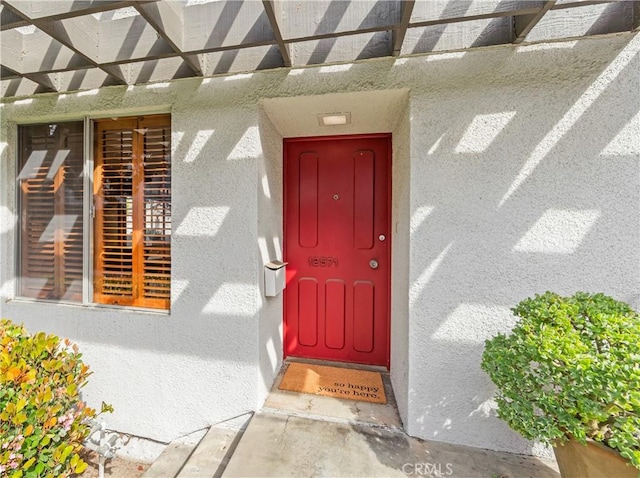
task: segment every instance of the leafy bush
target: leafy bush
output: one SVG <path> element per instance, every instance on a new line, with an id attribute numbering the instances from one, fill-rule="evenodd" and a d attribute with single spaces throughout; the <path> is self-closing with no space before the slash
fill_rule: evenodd
<path id="1" fill-rule="evenodd" d="M 625 304 L 602 294 L 590 294 L 579 292 L 568 298 L 549 292 L 524 300 L 512 310 L 519 319 L 510 336 L 500 334 L 486 342 L 481 366 L 497 386 L 498 416 L 527 439 L 537 439 L 546 444 L 560 443 L 571 437 L 583 443 L 589 438 L 616 449 L 636 467 L 640 468 L 640 315 Z"/>
<path id="2" fill-rule="evenodd" d="M 67 340 L 62 344 L 58 337 L 41 332 L 30 336 L 24 328 L 6 320 L 0 320 L 0 475 L 14 478 L 67 477 L 74 473 L 82 473 L 88 465 L 79 456 L 83 442 L 89 431 L 87 420 L 96 415 L 95 411 L 85 406 L 79 395 L 80 388 L 85 385 L 90 374 L 88 366 L 82 363 L 78 348 Z"/>

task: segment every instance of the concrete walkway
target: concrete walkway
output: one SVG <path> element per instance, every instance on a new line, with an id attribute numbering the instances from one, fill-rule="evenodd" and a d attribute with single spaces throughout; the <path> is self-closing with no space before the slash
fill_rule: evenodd
<path id="1" fill-rule="evenodd" d="M 429 442 L 407 436 L 402 428 L 388 374 L 382 373 L 388 403 L 384 405 L 284 391 L 277 389 L 284 372 L 280 373 L 262 410 L 254 415 L 237 446 L 222 476 L 226 478 L 239 477 L 397 477 L 416 476 L 420 477 L 501 478 L 560 478 L 555 462 L 529 457 L 437 442 Z"/>
<path id="2" fill-rule="evenodd" d="M 558 478 L 558 474 L 549 464 L 535 458 L 494 452 L 473 448 L 419 440 L 410 437 L 398 430 L 361 424 L 348 424 L 289 415 L 284 413 L 259 412 L 251 421 L 223 474 L 223 478 L 242 477 L 403 477 L 410 476 L 484 478 L 523 477 Z"/>
<path id="3" fill-rule="evenodd" d="M 254 415 L 245 431 L 239 433 L 212 427 L 197 447 L 188 449 L 179 444 L 173 444 L 147 472 L 144 478 L 267 477 L 379 477 L 539 478 L 559 478 L 556 463 L 532 457 L 490 451 L 476 448 L 425 441 L 407 436 L 402 429 L 388 375 L 382 374 L 388 403 L 383 405 L 278 390 L 282 374 L 277 379 L 262 410 Z"/>

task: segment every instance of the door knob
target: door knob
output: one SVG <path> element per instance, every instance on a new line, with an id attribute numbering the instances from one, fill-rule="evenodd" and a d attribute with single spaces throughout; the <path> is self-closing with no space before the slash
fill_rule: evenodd
<path id="1" fill-rule="evenodd" d="M 377 260 L 373 259 L 371 260 L 370 260 L 369 264 L 372 269 L 377 269 L 379 266 L 379 264 Z"/>

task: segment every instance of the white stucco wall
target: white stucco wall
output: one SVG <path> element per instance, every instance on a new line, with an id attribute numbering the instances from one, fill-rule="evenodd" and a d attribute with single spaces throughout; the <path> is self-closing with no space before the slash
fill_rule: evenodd
<path id="1" fill-rule="evenodd" d="M 412 210 L 410 319 L 411 356 L 409 402 L 422 404 L 410 407 L 408 426 L 410 434 L 484 447 L 490 435 L 492 447 L 529 453 L 530 446 L 516 440 L 501 421 L 490 420 L 493 386 L 478 369 L 485 339 L 510 328 L 514 320 L 509 309 L 525 297 L 548 290 L 569 294 L 577 290 L 602 291 L 640 307 L 640 87 L 638 37 L 616 52 L 600 55 L 610 42 L 567 45 L 548 50 L 532 47 L 514 50 L 509 57 L 487 59 L 497 76 L 470 75 L 460 87 L 433 90 L 427 83 L 412 90 L 412 160 L 411 183 Z M 591 65 L 574 64 L 583 51 L 594 55 Z M 520 74 L 512 66 L 520 57 L 530 65 Z"/>
<path id="2" fill-rule="evenodd" d="M 263 153 L 260 158 L 258 169 L 258 248 L 260 255 L 260 264 L 283 259 L 283 192 L 282 167 L 283 147 L 282 136 L 264 112 L 259 112 L 259 130 Z M 259 396 L 264 397 L 270 389 L 276 376 L 280 370 L 283 358 L 283 294 L 273 297 L 266 297 L 263 301 L 259 322 L 260 373 L 259 388 Z M 258 281 L 260 285 L 261 294 L 264 295 L 264 275 L 258 267 Z"/>
<path id="3" fill-rule="evenodd" d="M 408 299 L 410 266 L 411 261 L 410 254 L 410 186 L 411 160 L 410 156 L 411 138 L 411 115 L 408 96 L 407 95 L 405 109 L 401 112 L 393 130 L 392 173 L 392 241 L 391 326 L 391 371 L 390 375 L 399 414 L 404 424 L 408 424 L 409 410 L 410 330 L 410 312 Z"/>
<path id="4" fill-rule="evenodd" d="M 215 423 L 226 422 L 255 410 L 264 398 L 264 391 L 256 386 L 259 382 L 258 318 L 262 303 L 258 289 L 257 206 L 257 173 L 260 145 L 256 138 L 242 139 L 256 130 L 257 112 L 253 109 L 235 108 L 212 115 L 206 106 L 192 105 L 182 108 L 180 101 L 171 101 L 173 138 L 172 193 L 172 301 L 170 314 L 142 312 L 112 308 L 85 307 L 16 301 L 3 303 L 2 316 L 25 322 L 30 330 L 46 330 L 72 339 L 80 344 L 86 361 L 95 372 L 85 390 L 88 402 L 98 406 L 102 400 L 112 404 L 118 412 L 107 418 L 110 426 L 120 431 L 167 442 Z M 108 90 L 74 99 L 49 97 L 33 103 L 32 118 L 50 119 L 106 111 L 144 112 L 158 100 L 158 92 L 151 89 L 144 93 Z M 11 125 L 8 137 L 9 145 L 1 177 L 15 177 L 13 157 L 15 128 Z M 13 183 L 3 183 L 3 203 L 13 212 Z M 11 245 L 3 240 L 3 265 L 13 263 Z M 3 281 L 11 281 L 12 270 L 2 267 Z M 12 292 L 9 286 L 3 289 L 6 299 Z M 226 128 L 226 121 L 237 126 L 238 130 Z M 11 237 L 12 230 L 2 237 Z"/>
<path id="5" fill-rule="evenodd" d="M 214 423 L 232 420 L 260 407 L 282 359 L 281 298 L 262 298 L 262 263 L 279 256 L 282 238 L 281 156 L 283 136 L 393 131 L 394 149 L 393 191 L 392 380 L 406 430 L 414 436 L 508 451 L 544 453 L 508 430 L 494 415 L 491 406 L 492 385 L 478 365 L 484 339 L 514 324 L 508 309 L 524 297 L 549 289 L 569 294 L 577 289 L 606 292 L 640 307 L 640 77 L 638 36 L 624 35 L 528 47 L 496 47 L 462 53 L 366 61 L 354 64 L 293 70 L 286 69 L 230 77 L 180 80 L 166 84 L 108 88 L 68 95 L 46 95 L 2 103 L 0 179 L 0 315 L 23 322 L 32 330 L 46 330 L 77 340 L 94 372 L 85 394 L 90 403 L 111 402 L 117 411 L 108 421 L 116 429 L 165 442 Z M 170 110 L 174 140 L 173 172 L 172 308 L 169 314 L 27 302 L 14 299 L 15 226 L 15 123 L 104 115 L 118 116 Z M 352 124 L 344 128 L 320 129 L 315 115 L 337 105 L 351 108 Z M 367 104 L 377 97 L 388 98 L 373 115 Z M 343 102 L 345 92 L 362 92 L 348 104 Z"/>

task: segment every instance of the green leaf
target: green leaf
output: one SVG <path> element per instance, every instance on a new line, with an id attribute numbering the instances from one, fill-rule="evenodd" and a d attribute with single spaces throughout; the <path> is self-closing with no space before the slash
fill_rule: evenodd
<path id="1" fill-rule="evenodd" d="M 557 294 L 547 292 L 524 300 L 512 309 L 518 320 L 510 335 L 499 334 L 485 342 L 481 366 L 498 388 L 496 398 L 498 416 L 526 438 L 548 443 L 570 434 L 582 442 L 589 436 L 619 451 L 640 469 L 640 315 L 627 305 L 602 294 L 590 294 L 579 292 L 569 297 L 562 297 Z"/>

